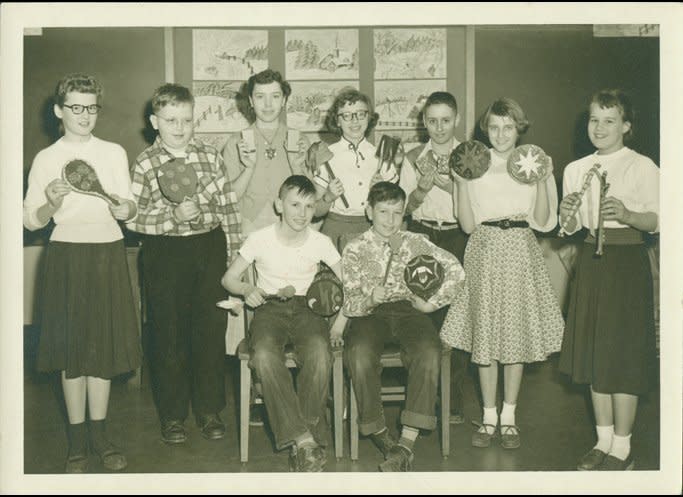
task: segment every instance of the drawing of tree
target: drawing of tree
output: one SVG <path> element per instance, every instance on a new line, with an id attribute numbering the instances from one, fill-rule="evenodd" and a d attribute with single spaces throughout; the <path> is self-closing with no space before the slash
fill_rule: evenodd
<path id="1" fill-rule="evenodd" d="M 358 65 L 358 49 L 355 49 L 352 55 L 351 64 L 351 68 L 356 68 Z"/>

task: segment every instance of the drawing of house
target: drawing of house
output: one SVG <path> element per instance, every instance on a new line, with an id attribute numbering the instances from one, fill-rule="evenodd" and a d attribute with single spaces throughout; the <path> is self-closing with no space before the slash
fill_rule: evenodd
<path id="1" fill-rule="evenodd" d="M 319 63 L 319 68 L 325 70 L 332 72 L 343 67 L 353 67 L 353 54 L 348 50 L 343 50 L 338 47 L 338 36 L 335 43 L 335 48 L 321 59 Z"/>

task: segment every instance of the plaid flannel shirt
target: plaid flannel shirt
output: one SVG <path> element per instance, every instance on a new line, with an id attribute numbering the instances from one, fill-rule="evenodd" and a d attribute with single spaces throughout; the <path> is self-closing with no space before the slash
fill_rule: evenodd
<path id="1" fill-rule="evenodd" d="M 193 138 L 186 148 L 186 165 L 193 167 L 198 178 L 196 195 L 193 197 L 199 208 L 201 215 L 189 222 L 178 222 L 172 213 L 177 204 L 167 199 L 161 192 L 157 178 L 158 171 L 161 166 L 174 158 L 163 146 L 161 140 L 158 136 L 154 143 L 139 155 L 132 167 L 132 191 L 137 204 L 137 216 L 127 224 L 128 229 L 145 234 L 178 236 L 202 232 L 212 229 L 220 224 L 226 235 L 229 263 L 241 245 L 241 220 L 236 196 L 226 175 L 222 157 L 215 149 Z"/>

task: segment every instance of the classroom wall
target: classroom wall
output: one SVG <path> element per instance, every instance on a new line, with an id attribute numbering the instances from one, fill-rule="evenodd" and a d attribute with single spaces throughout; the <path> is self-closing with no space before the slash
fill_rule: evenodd
<path id="1" fill-rule="evenodd" d="M 631 92 L 637 110 L 634 139 L 631 147 L 650 157 L 659 165 L 659 38 L 606 38 L 594 37 L 592 26 L 477 26 L 475 33 L 475 114 L 478 118 L 495 98 L 506 95 L 518 101 L 533 124 L 522 141 L 539 145 L 553 157 L 556 177 L 561 187 L 562 170 L 570 162 L 594 150 L 587 137 L 584 112 L 592 94 L 597 90 L 608 87 L 621 87 Z"/>

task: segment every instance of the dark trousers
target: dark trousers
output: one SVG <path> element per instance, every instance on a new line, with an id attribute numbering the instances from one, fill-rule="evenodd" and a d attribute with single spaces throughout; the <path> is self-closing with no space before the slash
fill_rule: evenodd
<path id="1" fill-rule="evenodd" d="M 412 232 L 426 234 L 432 243 L 456 256 L 461 264 L 464 262 L 464 253 L 469 236 L 460 229 L 442 230 L 433 229 L 419 222 L 410 220 L 408 224 L 408 230 Z M 459 349 L 453 349 L 451 357 L 451 413 L 463 413 L 463 388 L 470 359 L 470 353 Z M 450 307 L 446 306 L 430 314 L 436 329 L 440 330 Z"/>
<path id="2" fill-rule="evenodd" d="M 184 420 L 188 416 L 190 400 L 195 415 L 217 413 L 225 407 L 224 368 L 225 350 L 226 314 L 215 303 L 226 298 L 226 293 L 219 282 L 226 269 L 226 238 L 220 227 L 208 233 L 184 237 L 150 236 L 143 239 L 142 262 L 148 314 L 148 323 L 151 334 L 151 364 L 154 377 L 159 415 L 162 422 L 173 419 Z"/>
<path id="3" fill-rule="evenodd" d="M 353 383 L 359 408 L 359 431 L 365 435 L 377 432 L 386 426 L 381 399 L 381 372 L 380 357 L 387 343 L 396 343 L 400 346 L 401 358 L 408 373 L 405 407 L 401 414 L 401 423 L 413 427 L 430 430 L 436 427 L 435 410 L 441 359 L 441 345 L 439 337 L 429 316 L 414 309 L 408 301 L 380 304 L 370 316 L 351 318 L 345 340 L 344 359 Z"/>
<path id="4" fill-rule="evenodd" d="M 307 306 L 304 297 L 295 297 L 286 301 L 269 301 L 256 309 L 249 331 L 249 341 L 251 357 L 250 364 L 261 384 L 265 405 L 278 450 L 288 445 L 309 430 L 320 444 L 327 445 L 327 425 L 324 410 L 327 401 L 332 365 L 332 356 L 327 320 L 313 313 Z M 293 345 L 298 367 L 297 386 L 295 390 L 292 376 L 285 364 L 285 347 L 289 344 Z"/>

